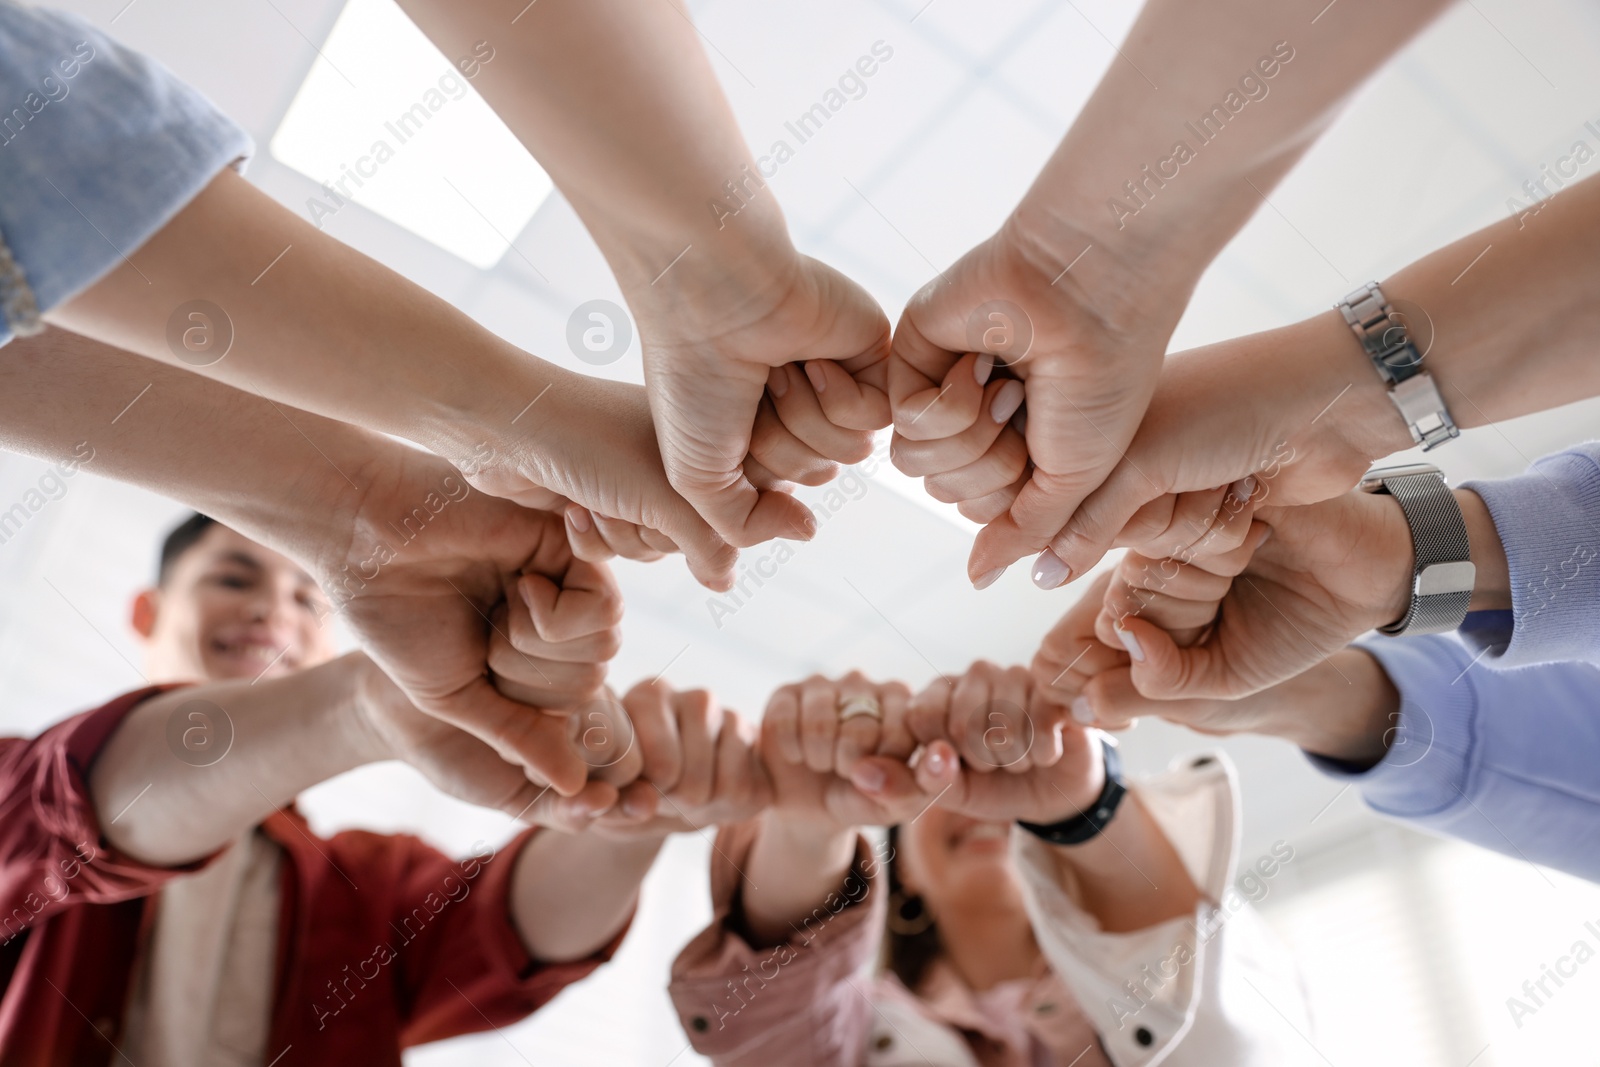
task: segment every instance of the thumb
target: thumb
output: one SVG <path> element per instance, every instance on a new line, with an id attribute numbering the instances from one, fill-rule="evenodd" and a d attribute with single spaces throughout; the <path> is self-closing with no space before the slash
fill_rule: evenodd
<path id="1" fill-rule="evenodd" d="M 587 782 L 576 795 L 569 797 L 560 796 L 548 789 L 543 791 L 515 817 L 526 823 L 544 826 L 572 833 L 581 832 L 616 805 L 620 795 L 614 786 L 598 781 Z"/>
<path id="2" fill-rule="evenodd" d="M 1207 647 L 1180 648 L 1168 632 L 1138 616 L 1128 615 L 1118 620 L 1113 633 L 1130 655 L 1130 678 L 1137 691 L 1145 697 L 1156 700 L 1166 700 L 1189 696 L 1199 666 L 1211 654 Z"/>
<path id="3" fill-rule="evenodd" d="M 947 792 L 962 792 L 963 776 L 958 755 L 954 747 L 948 740 L 940 739 L 928 743 L 915 766 L 915 775 L 918 788 L 931 796 L 938 796 Z"/>
<path id="4" fill-rule="evenodd" d="M 1098 563 L 1115 544 L 1123 531 L 1148 504 L 1165 494 L 1134 466 L 1125 461 L 1115 467 L 1102 485 L 1089 494 L 1050 542 L 1049 552 L 1064 565 L 1071 576 L 1081 575 Z"/>
<path id="5" fill-rule="evenodd" d="M 864 756 L 857 760 L 850 773 L 850 784 L 863 793 L 881 802 L 892 803 L 920 796 L 921 792 L 917 779 L 913 772 L 905 763 L 887 756 Z"/>
<path id="6" fill-rule="evenodd" d="M 884 387 L 872 384 L 872 377 L 883 378 L 882 363 L 873 364 L 858 376 L 850 374 L 834 361 L 818 359 L 805 363 L 805 375 L 827 420 L 842 429 L 867 431 L 881 429 L 891 422 L 889 400 Z"/>
<path id="7" fill-rule="evenodd" d="M 737 550 L 715 530 L 690 501 L 668 490 L 665 506 L 647 524 L 657 529 L 682 550 L 691 573 L 703 586 L 714 590 L 726 590 L 732 586 Z M 713 494 L 712 515 L 717 517 L 730 507 L 738 514 L 748 513 L 749 504 L 741 510 L 740 498 L 754 495 L 756 491 L 740 473 L 734 486 Z"/>

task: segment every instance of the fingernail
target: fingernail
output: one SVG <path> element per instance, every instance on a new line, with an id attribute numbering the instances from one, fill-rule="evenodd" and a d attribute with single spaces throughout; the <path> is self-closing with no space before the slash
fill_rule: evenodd
<path id="1" fill-rule="evenodd" d="M 980 355 L 974 367 L 975 378 L 979 386 L 985 385 L 991 376 L 995 360 L 993 355 L 985 353 Z"/>
<path id="2" fill-rule="evenodd" d="M 587 509 L 579 507 L 570 509 L 566 512 L 566 518 L 578 533 L 587 533 L 592 527 L 592 521 Z"/>
<path id="3" fill-rule="evenodd" d="M 783 397 L 789 389 L 787 366 L 781 366 L 772 369 L 769 375 L 768 388 L 774 397 L 779 398 Z"/>
<path id="4" fill-rule="evenodd" d="M 1250 475 L 1232 484 L 1229 489 L 1228 496 L 1242 505 L 1250 499 L 1256 487 L 1257 482 L 1254 475 Z"/>
<path id="5" fill-rule="evenodd" d="M 1037 587 L 1047 590 L 1054 589 L 1065 583 L 1071 576 L 1070 568 L 1051 550 L 1047 549 L 1037 557 L 1031 577 Z"/>
<path id="6" fill-rule="evenodd" d="M 947 769 L 947 762 L 945 754 L 937 748 L 928 749 L 925 758 L 926 765 L 929 772 L 936 777 L 943 777 Z"/>
<path id="7" fill-rule="evenodd" d="M 826 390 L 826 377 L 821 367 L 816 361 L 805 363 L 805 371 L 807 376 L 816 392 L 820 393 Z"/>
<path id="8" fill-rule="evenodd" d="M 1145 662 L 1145 655 L 1136 636 L 1130 631 L 1118 627 L 1115 632 L 1126 650 L 1136 662 Z"/>
<path id="9" fill-rule="evenodd" d="M 985 573 L 974 580 L 973 584 L 975 589 L 980 590 L 986 589 L 995 583 L 1006 571 L 1008 567 L 1002 566 L 993 569 Z"/>
<path id="10" fill-rule="evenodd" d="M 882 789 L 886 780 L 886 774 L 882 768 L 871 764 L 859 763 L 852 772 L 851 779 L 857 788 L 865 792 L 876 792 Z"/>
<path id="11" fill-rule="evenodd" d="M 1071 706 L 1071 713 L 1074 720 L 1080 724 L 1089 725 L 1093 724 L 1095 720 L 1095 714 L 1087 698 L 1081 695 L 1073 699 Z"/>
<path id="12" fill-rule="evenodd" d="M 991 407 L 991 417 L 996 424 L 1004 424 L 1021 407 L 1024 397 L 1024 387 L 1021 382 L 1013 380 L 1006 382 L 997 393 Z"/>

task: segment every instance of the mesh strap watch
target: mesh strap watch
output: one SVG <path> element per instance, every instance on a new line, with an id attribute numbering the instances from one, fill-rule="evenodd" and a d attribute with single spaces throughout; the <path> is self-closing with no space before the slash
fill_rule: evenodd
<path id="1" fill-rule="evenodd" d="M 1359 485 L 1364 492 L 1392 495 L 1400 505 L 1410 531 L 1414 553 L 1410 605 L 1402 618 L 1378 630 L 1390 636 L 1447 632 L 1458 628 L 1466 616 L 1475 580 L 1475 566 L 1470 560 L 1470 548 L 1465 522 L 1459 505 L 1440 469 L 1426 463 L 1371 469 Z"/>
<path id="2" fill-rule="evenodd" d="M 1379 373 L 1390 386 L 1389 395 L 1405 422 L 1414 441 L 1428 451 L 1460 435 L 1431 375 L 1422 369 L 1423 353 L 1416 348 L 1404 315 L 1392 308 L 1377 283 L 1372 282 L 1349 294 L 1337 305 Z"/>

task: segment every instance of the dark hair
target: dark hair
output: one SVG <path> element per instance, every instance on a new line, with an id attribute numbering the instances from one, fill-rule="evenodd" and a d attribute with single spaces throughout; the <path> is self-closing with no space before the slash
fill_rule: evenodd
<path id="1" fill-rule="evenodd" d="M 157 586 L 164 586 L 176 561 L 202 538 L 210 527 L 218 524 L 215 519 L 195 511 L 168 533 L 162 544 L 157 575 Z"/>
<path id="2" fill-rule="evenodd" d="M 908 990 L 915 992 L 931 964 L 943 951 L 937 926 L 927 914 L 926 905 L 920 897 L 907 893 L 898 871 L 900 837 L 896 826 L 888 828 L 888 876 L 890 917 L 885 933 L 885 951 L 888 967 Z M 908 921 L 915 932 L 906 933 L 897 932 L 896 925 L 905 926 Z"/>

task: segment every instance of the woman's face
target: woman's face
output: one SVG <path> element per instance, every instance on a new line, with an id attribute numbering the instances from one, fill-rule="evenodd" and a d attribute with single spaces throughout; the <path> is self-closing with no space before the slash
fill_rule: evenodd
<path id="1" fill-rule="evenodd" d="M 907 891 L 920 896 L 936 920 L 954 910 L 971 908 L 1022 907 L 1020 884 L 1010 856 L 1011 823 L 978 820 L 934 806 L 898 831 L 897 872 Z"/>

